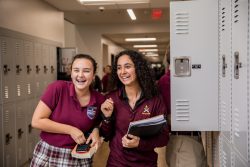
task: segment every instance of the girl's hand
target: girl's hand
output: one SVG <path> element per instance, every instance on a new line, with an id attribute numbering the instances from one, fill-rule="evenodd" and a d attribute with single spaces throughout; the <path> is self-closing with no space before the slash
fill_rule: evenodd
<path id="1" fill-rule="evenodd" d="M 99 135 L 99 129 L 98 128 L 94 128 L 92 132 L 89 136 L 86 142 L 87 145 L 92 139 L 91 146 L 90 144 L 91 147 L 95 146 L 97 150 L 99 147 L 100 147 L 103 141 L 103 140 Z"/>
<path id="2" fill-rule="evenodd" d="M 110 117 L 112 115 L 114 107 L 113 101 L 110 97 L 109 99 L 104 100 L 106 101 L 101 105 L 101 110 L 105 117 Z"/>
<path id="3" fill-rule="evenodd" d="M 72 127 L 69 132 L 69 134 L 72 138 L 77 144 L 82 144 L 86 142 L 86 139 L 83 132 L 79 129 L 75 127 Z"/>
<path id="4" fill-rule="evenodd" d="M 135 148 L 139 146 L 140 137 L 129 134 L 125 134 L 127 135 L 124 135 L 122 139 L 122 143 L 123 147 L 130 148 Z"/>

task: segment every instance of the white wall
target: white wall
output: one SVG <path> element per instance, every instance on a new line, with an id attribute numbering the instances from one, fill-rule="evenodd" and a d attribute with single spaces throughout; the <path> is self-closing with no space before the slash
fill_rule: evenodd
<path id="1" fill-rule="evenodd" d="M 56 9 L 50 6 L 46 3 L 40 0 L 0 0 L 0 27 L 6 28 L 12 30 L 27 34 L 45 39 L 51 40 L 57 42 L 64 43 L 64 14 Z"/>

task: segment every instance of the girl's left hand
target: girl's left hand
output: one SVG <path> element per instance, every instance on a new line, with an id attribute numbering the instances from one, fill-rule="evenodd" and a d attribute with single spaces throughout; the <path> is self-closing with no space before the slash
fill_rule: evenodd
<path id="1" fill-rule="evenodd" d="M 94 146 L 98 149 L 101 145 L 103 141 L 103 140 L 99 135 L 99 129 L 98 128 L 94 128 L 92 132 L 89 136 L 86 142 L 87 145 L 92 139 L 92 142 L 90 146 L 93 147 Z"/>
<path id="2" fill-rule="evenodd" d="M 123 147 L 130 148 L 135 148 L 139 146 L 140 137 L 129 134 L 125 134 L 127 135 L 124 135 L 122 139 L 122 143 Z"/>

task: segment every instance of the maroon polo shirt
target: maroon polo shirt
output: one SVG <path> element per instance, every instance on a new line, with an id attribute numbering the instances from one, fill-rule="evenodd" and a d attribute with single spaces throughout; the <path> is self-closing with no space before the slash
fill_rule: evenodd
<path id="1" fill-rule="evenodd" d="M 162 114 L 166 115 L 167 111 L 164 103 L 162 100 L 161 95 L 150 99 L 146 99 L 142 96 L 137 102 L 135 108 L 133 109 L 129 106 L 127 97 L 124 89 L 123 89 L 108 93 L 107 98 L 111 97 L 114 102 L 114 121 L 109 123 L 102 122 L 101 131 L 108 136 L 108 135 L 112 134 L 109 145 L 110 145 L 110 154 L 108 159 L 107 166 L 128 167 L 157 167 L 157 155 L 154 151 L 154 147 L 161 147 L 167 145 L 168 139 L 168 129 L 166 125 L 159 135 L 148 138 L 141 138 L 139 144 L 138 148 L 123 148 L 122 143 L 122 138 L 127 132 L 130 121 L 134 121 L 144 119 L 158 115 Z"/>
<path id="2" fill-rule="evenodd" d="M 158 82 L 158 84 L 159 90 L 163 98 L 165 104 L 167 108 L 168 114 L 171 114 L 171 100 L 170 85 L 170 70 L 168 70 L 167 73 L 166 73 L 162 76 Z"/>
<path id="3" fill-rule="evenodd" d="M 92 130 L 95 126 L 99 124 L 101 119 L 100 114 L 100 106 L 103 102 L 105 100 L 104 96 L 97 92 L 91 90 L 91 95 L 90 100 L 88 105 L 82 108 L 79 101 L 78 101 L 73 83 L 68 81 L 56 81 L 48 86 L 47 89 L 42 96 L 41 99 L 51 110 L 52 112 L 49 118 L 50 119 L 56 122 L 71 125 L 78 128 L 84 132 L 85 134 Z M 73 148 L 76 144 L 70 135 L 64 134 L 51 133 L 42 131 L 40 135 L 41 139 L 42 139 L 49 144 L 54 146 L 66 148 Z"/>

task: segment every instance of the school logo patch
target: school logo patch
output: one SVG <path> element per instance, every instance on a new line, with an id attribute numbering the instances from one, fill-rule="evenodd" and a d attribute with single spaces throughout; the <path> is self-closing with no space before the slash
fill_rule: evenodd
<path id="1" fill-rule="evenodd" d="M 142 114 L 145 115 L 150 115 L 149 107 L 146 105 L 143 110 Z"/>
<path id="2" fill-rule="evenodd" d="M 87 114 L 88 118 L 92 120 L 93 119 L 95 118 L 96 114 L 97 107 L 92 106 L 88 106 L 90 107 L 87 107 Z"/>

